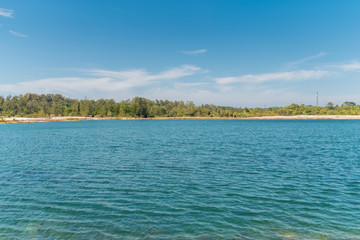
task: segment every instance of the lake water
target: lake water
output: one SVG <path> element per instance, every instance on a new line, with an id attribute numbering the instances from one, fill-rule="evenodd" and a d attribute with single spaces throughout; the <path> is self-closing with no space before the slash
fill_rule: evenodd
<path id="1" fill-rule="evenodd" d="M 360 239 L 360 120 L 140 120 L 134 121 L 104 120 L 97 121 L 14 124 L 0 125 L 0 239 Z"/>

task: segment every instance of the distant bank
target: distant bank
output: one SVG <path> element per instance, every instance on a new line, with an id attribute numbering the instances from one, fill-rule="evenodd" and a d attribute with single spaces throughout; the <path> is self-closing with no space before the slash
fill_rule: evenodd
<path id="1" fill-rule="evenodd" d="M 12 117 L 2 118 L 1 123 L 21 123 L 44 122 L 70 121 L 98 120 L 179 120 L 183 119 L 196 120 L 216 120 L 227 119 L 232 120 L 241 119 L 245 120 L 246 119 L 260 119 L 269 120 L 273 119 L 274 120 L 279 119 L 277 120 L 298 119 L 332 119 L 360 119 L 360 115 L 295 115 L 293 116 L 273 116 L 251 117 L 240 117 L 236 118 L 232 117 L 167 117 L 145 118 L 121 118 L 99 117 L 58 117 L 38 118 L 16 117 Z"/>
<path id="2" fill-rule="evenodd" d="M 13 117 L 22 117 L 32 119 L 24 121 L 50 121 L 81 120 L 96 119 L 100 118 L 104 119 L 108 118 L 129 119 L 151 119 L 155 118 L 164 119 L 217 119 L 236 118 L 236 119 L 267 116 L 294 116 L 296 119 L 300 115 L 314 116 L 323 115 L 327 116 L 319 118 L 331 118 L 338 115 L 344 116 L 349 115 L 355 116 L 360 115 L 360 106 L 353 102 L 345 102 L 341 105 L 336 105 L 331 102 L 324 106 L 315 106 L 300 104 L 293 104 L 283 107 L 267 107 L 261 108 L 257 107 L 253 108 L 246 107 L 218 106 L 211 104 L 196 105 L 190 101 L 151 100 L 146 98 L 138 97 L 118 102 L 113 99 L 100 99 L 96 100 L 82 99 L 73 99 L 65 97 L 59 94 L 40 94 L 42 95 L 28 93 L 24 95 L 14 96 L 0 97 L 0 117 L 9 118 L 11 122 Z M 69 118 L 61 119 L 54 116 L 69 116 Z M 283 118 L 288 119 L 288 117 L 274 117 L 277 118 Z"/>

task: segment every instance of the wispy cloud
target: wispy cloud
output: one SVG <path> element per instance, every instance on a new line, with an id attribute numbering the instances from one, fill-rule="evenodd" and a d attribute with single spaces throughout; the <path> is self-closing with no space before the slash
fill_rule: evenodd
<path id="1" fill-rule="evenodd" d="M 205 82 L 192 82 L 188 83 L 184 82 L 176 82 L 175 85 L 181 87 L 192 87 L 197 86 L 206 85 L 209 83 Z"/>
<path id="2" fill-rule="evenodd" d="M 144 96 L 151 99 L 187 100 L 193 101 L 198 104 L 212 104 L 229 106 L 240 106 L 255 107 L 264 106 L 265 103 L 269 106 L 278 106 L 285 105 L 296 102 L 297 103 L 305 103 L 314 96 L 305 95 L 287 88 L 279 89 L 246 89 L 230 88 L 226 90 L 216 91 L 199 88 L 184 89 L 182 88 L 160 88 L 151 88 Z"/>
<path id="3" fill-rule="evenodd" d="M 198 49 L 200 50 L 188 51 L 180 51 L 184 54 L 189 55 L 196 55 L 201 54 L 207 52 L 207 49 Z"/>
<path id="4" fill-rule="evenodd" d="M 353 63 L 344 64 L 332 65 L 332 67 L 338 68 L 345 71 L 353 71 L 360 70 L 360 62 L 356 61 L 351 62 Z"/>
<path id="5" fill-rule="evenodd" d="M 52 78 L 23 82 L 12 84 L 0 84 L 0 89 L 4 92 L 15 94 L 30 92 L 39 93 L 62 93 L 71 96 L 87 96 L 93 93 L 101 93 L 102 95 L 113 96 L 119 93 L 124 93 L 128 94 L 131 89 L 137 87 L 145 87 L 157 83 L 164 83 L 168 80 L 177 79 L 199 73 L 201 69 L 198 67 L 190 65 L 186 65 L 179 67 L 170 69 L 156 74 L 152 74 L 143 69 L 136 69 L 124 71 L 113 71 L 97 69 L 83 70 L 85 77 L 74 77 Z"/>
<path id="6" fill-rule="evenodd" d="M 136 69 L 125 71 L 119 71 L 97 70 L 99 69 L 92 70 L 88 70 L 87 73 L 94 76 L 103 77 L 111 79 L 116 80 L 116 83 L 119 88 L 129 88 L 138 86 L 142 86 L 150 84 L 150 83 L 162 80 L 169 80 L 178 78 L 192 75 L 200 71 L 202 69 L 196 66 L 188 65 L 183 65 L 183 66 L 164 71 L 157 74 L 152 74 L 143 69 Z"/>
<path id="7" fill-rule="evenodd" d="M 0 9 L 0 16 L 11 18 L 15 17 L 13 16 L 14 14 L 14 10 L 7 9 L 1 8 Z"/>
<path id="8" fill-rule="evenodd" d="M 29 38 L 29 36 L 25 34 L 20 33 L 10 30 L 9 32 L 13 35 L 18 37 L 25 38 Z"/>
<path id="9" fill-rule="evenodd" d="M 252 75 L 254 74 L 231 77 L 214 78 L 218 84 L 222 84 L 243 83 L 241 82 L 250 83 L 260 83 L 272 81 L 294 81 L 312 79 L 319 79 L 324 77 L 330 74 L 330 71 L 316 70 L 301 70 L 297 71 L 284 72 L 270 73 L 262 74 Z"/>
<path id="10" fill-rule="evenodd" d="M 307 57 L 301 59 L 296 61 L 290 62 L 287 64 L 288 67 L 293 68 L 299 65 L 310 61 L 315 59 L 320 58 L 324 56 L 329 55 L 325 52 L 320 52 L 320 53 Z"/>

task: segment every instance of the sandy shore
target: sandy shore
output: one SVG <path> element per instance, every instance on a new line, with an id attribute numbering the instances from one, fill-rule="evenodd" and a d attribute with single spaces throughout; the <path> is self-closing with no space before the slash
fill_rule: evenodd
<path id="1" fill-rule="evenodd" d="M 297 115 L 293 116 L 272 116 L 254 117 L 250 117 L 246 119 L 360 119 L 360 115 Z"/>
<path id="2" fill-rule="evenodd" d="M 294 116 L 273 116 L 253 117 L 249 117 L 235 118 L 229 117 L 231 118 L 223 117 L 225 118 L 217 117 L 183 117 L 173 118 L 169 117 L 159 118 L 152 118 L 155 119 L 285 119 L 283 120 L 290 119 L 360 119 L 360 115 L 296 115 Z"/>
<path id="3" fill-rule="evenodd" d="M 68 121 L 72 121 L 95 120 L 107 120 L 111 119 L 128 120 L 160 120 L 183 119 L 195 119 L 193 120 L 200 119 L 360 119 L 360 115 L 298 115 L 294 116 L 268 116 L 258 117 L 236 118 L 230 118 L 208 117 L 170 117 L 148 118 L 106 118 L 84 117 L 60 117 L 38 118 L 16 117 L 3 118 L 3 120 L 1 123 L 20 123 L 41 122 L 45 122 Z"/>
<path id="4" fill-rule="evenodd" d="M 46 122 L 65 121 L 73 121 L 92 120 L 97 120 L 100 118 L 86 117 L 55 117 L 41 118 L 37 118 L 19 117 L 6 117 L 1 119 L 4 121 L 1 123 L 20 123 L 39 122 Z"/>

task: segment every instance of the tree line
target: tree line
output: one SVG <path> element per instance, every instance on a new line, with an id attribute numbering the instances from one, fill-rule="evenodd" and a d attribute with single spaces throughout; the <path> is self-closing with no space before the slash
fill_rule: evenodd
<path id="1" fill-rule="evenodd" d="M 157 117 L 231 117 L 237 118 L 244 117 L 276 116 L 307 115 L 360 115 L 360 106 L 353 102 L 345 102 L 341 105 L 336 105 L 330 102 L 324 107 L 317 106 L 292 104 L 284 107 L 251 108 L 243 107 L 218 106 L 211 104 L 205 104 L 197 106 L 192 102 L 161 100 L 151 100 L 140 97 L 135 98 L 118 102 L 112 99 L 103 99 L 95 100 L 83 99 L 79 100 L 65 97 L 59 94 L 37 94 L 27 93 L 27 94 L 15 96 L 0 97 L 0 116 L 5 117 L 11 117 L 15 116 L 24 117 L 40 117 L 63 116 L 106 117 L 152 118 Z"/>

